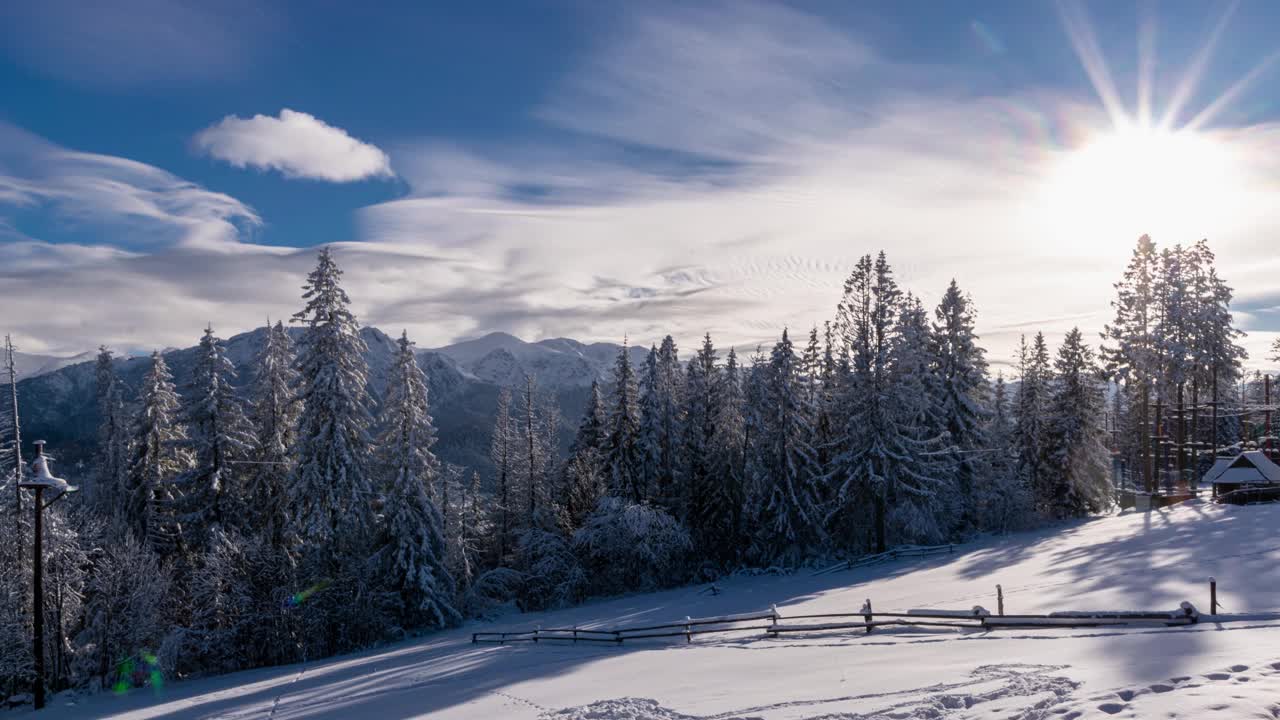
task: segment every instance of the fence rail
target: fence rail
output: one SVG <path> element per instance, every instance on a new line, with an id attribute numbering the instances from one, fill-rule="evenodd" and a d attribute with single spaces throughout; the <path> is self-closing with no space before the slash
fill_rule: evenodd
<path id="1" fill-rule="evenodd" d="M 477 632 L 472 634 L 472 643 L 505 643 L 550 641 L 611 643 L 620 645 L 626 640 L 684 637 L 690 643 L 695 635 L 762 631 L 772 637 L 787 633 L 859 630 L 869 633 L 875 628 L 898 627 L 948 628 L 986 631 L 1032 627 L 1077 628 L 1122 625 L 1146 625 L 1180 626 L 1197 623 L 1201 617 L 1190 603 L 1184 602 L 1176 611 L 1078 611 L 1043 614 L 993 615 L 979 606 L 967 611 L 920 609 L 904 612 L 874 612 L 869 599 L 859 612 L 788 615 L 781 615 L 775 607 L 766 612 L 689 619 L 664 624 L 607 629 L 565 628 L 536 629 L 516 632 Z M 767 625 L 743 625 L 761 620 L 769 620 Z M 803 620 L 822 620 L 826 622 L 794 623 Z"/>

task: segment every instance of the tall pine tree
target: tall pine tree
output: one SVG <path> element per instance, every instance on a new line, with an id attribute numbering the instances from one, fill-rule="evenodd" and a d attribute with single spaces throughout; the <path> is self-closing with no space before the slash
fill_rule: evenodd
<path id="1" fill-rule="evenodd" d="M 644 465 L 641 450 L 638 392 L 628 346 L 625 341 L 615 363 L 614 376 L 614 397 L 610 409 L 608 436 L 605 448 L 605 462 L 608 473 L 608 486 L 610 494 L 633 503 L 645 502 L 647 495 L 643 470 Z"/>
<path id="2" fill-rule="evenodd" d="M 187 425 L 193 457 L 192 467 L 179 481 L 185 509 L 183 514 L 184 528 L 195 548 L 203 548 L 208 539 L 208 533 L 215 527 L 240 524 L 246 518 L 239 462 L 246 459 L 253 444 L 250 427 L 232 382 L 236 374 L 232 364 L 225 354 L 221 341 L 209 327 L 205 330 L 199 346 L 189 390 L 185 399 L 183 417 Z"/>
<path id="3" fill-rule="evenodd" d="M 127 484 L 122 493 L 123 522 L 136 538 L 153 550 L 165 552 L 172 549 L 179 538 L 180 529 L 175 514 L 175 481 L 188 467 L 190 458 L 185 446 L 187 438 L 185 428 L 178 422 L 179 400 L 164 356 L 157 351 L 152 354 L 152 366 L 144 378 L 140 394 L 140 407 L 135 426 L 133 458 L 127 476 Z"/>
<path id="4" fill-rule="evenodd" d="M 358 546 L 372 524 L 373 484 L 369 468 L 369 427 L 371 420 L 367 405 L 367 364 L 363 354 L 368 350 L 359 332 L 359 324 L 349 308 L 350 300 L 340 284 L 342 274 L 328 248 L 323 248 L 304 288 L 305 308 L 292 318 L 305 327 L 297 348 L 302 408 L 299 418 L 295 468 L 289 483 L 289 498 L 299 539 L 319 555 L 322 564 L 333 568 L 339 548 Z"/>
<path id="5" fill-rule="evenodd" d="M 397 343 L 396 354 L 380 416 L 383 425 L 377 444 L 385 491 L 384 520 L 385 563 L 389 585 L 398 592 L 401 621 L 408 626 L 446 627 L 461 619 L 453 604 L 456 586 L 446 564 L 446 548 L 440 512 L 430 498 L 428 489 L 440 478 L 440 465 L 432 450 L 436 437 L 430 412 L 426 379 L 413 353 L 413 345 L 404 332 Z"/>

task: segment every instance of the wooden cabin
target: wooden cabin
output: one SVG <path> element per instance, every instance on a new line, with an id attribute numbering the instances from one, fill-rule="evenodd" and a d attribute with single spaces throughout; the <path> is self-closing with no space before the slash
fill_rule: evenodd
<path id="1" fill-rule="evenodd" d="M 1262 451 L 1253 450 L 1243 452 L 1233 457 L 1218 458 L 1201 481 L 1212 486 L 1214 498 L 1220 502 L 1243 503 L 1280 499 L 1280 466 L 1271 460 Z"/>

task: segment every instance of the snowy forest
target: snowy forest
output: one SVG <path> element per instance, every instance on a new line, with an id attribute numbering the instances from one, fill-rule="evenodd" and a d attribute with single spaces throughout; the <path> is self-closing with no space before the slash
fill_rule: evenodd
<path id="1" fill-rule="evenodd" d="M 127 397 L 104 348 L 97 363 L 98 452 L 79 493 L 45 512 L 46 651 L 50 686 L 124 690 L 172 679 L 318 658 L 499 613 L 565 606 L 595 597 L 717 579 L 727 573 L 784 572 L 906 545 L 957 541 L 1106 511 L 1114 504 L 1118 465 L 1152 488 L 1161 466 L 1148 439 L 1153 403 L 1197 402 L 1250 392 L 1230 310 L 1231 290 L 1217 274 L 1207 242 L 1159 249 L 1144 235 L 1118 283 L 1109 323 L 1096 343 L 1075 328 L 1053 349 L 1041 333 L 1024 338 L 1009 375 L 992 373 L 976 332 L 975 303 L 956 281 L 928 300 L 901 287 L 884 252 L 857 261 L 830 320 L 744 354 L 717 348 L 710 333 L 684 357 L 668 335 L 637 365 L 623 344 L 610 382 L 593 384 L 567 455 L 556 441 L 558 416 L 534 378 L 502 391 L 494 419 L 490 474 L 438 461 L 426 378 L 404 334 L 383 397 L 371 396 L 361 337 L 335 256 L 325 248 L 304 284 L 296 342 L 281 322 L 271 327 L 251 377 L 238 377 L 212 327 L 204 330 L 193 381 L 180 389 L 157 351 L 138 396 Z M 30 503 L 15 486 L 25 448 L 13 443 L 22 414 L 5 411 L 1 520 L 11 541 L 0 544 L 0 690 L 11 696 L 32 685 Z M 1177 458 L 1184 475 L 1212 457 Z M 1222 427 L 1196 427 L 1185 432 L 1236 437 Z"/>

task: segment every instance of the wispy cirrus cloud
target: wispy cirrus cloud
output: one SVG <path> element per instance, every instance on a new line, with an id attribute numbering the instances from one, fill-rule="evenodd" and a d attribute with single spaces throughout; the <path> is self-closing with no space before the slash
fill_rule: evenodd
<path id="1" fill-rule="evenodd" d="M 249 118 L 229 116 L 198 133 L 193 140 L 195 147 L 202 152 L 236 167 L 278 171 L 286 177 L 312 179 L 333 182 L 349 182 L 373 178 L 394 177 L 388 156 L 376 146 L 356 139 L 342 129 L 328 124 L 312 115 L 285 108 L 275 117 L 260 114 Z"/>
<path id="2" fill-rule="evenodd" d="M 212 191 L 153 166 L 119 157 L 65 149 L 18 128 L 0 122 L 0 212 L 7 206 L 10 216 L 21 210 L 44 209 L 55 222 L 68 226 L 79 226 L 115 238 L 114 244 L 128 249 L 151 248 L 176 245 L 214 249 L 239 242 L 242 233 L 262 224 L 255 210 L 229 195 Z M 20 234 L 10 219 L 10 235 Z"/>
<path id="3" fill-rule="evenodd" d="M 1247 218 L 1232 208 L 1170 208 L 1150 225 L 1124 227 L 1084 217 L 1068 198 L 1046 198 L 1062 160 L 1090 133 L 1108 129 L 1105 112 L 1088 98 L 1033 87 L 999 95 L 974 95 L 971 70 L 908 65 L 883 56 L 844 29 L 782 4 L 737 3 L 714 6 L 649 6 L 625 18 L 535 110 L 537 116 L 570 139 L 545 147 L 519 142 L 463 146 L 438 140 L 396 148 L 394 158 L 413 196 L 367 208 L 360 214 L 364 239 L 426 247 L 464 247 L 477 257 L 502 260 L 520 271 L 522 295 L 499 302 L 480 299 L 461 306 L 477 330 L 503 330 L 535 338 L 565 334 L 594 339 L 644 338 L 671 332 L 688 345 L 707 329 L 732 345 L 769 341 L 785 325 L 804 328 L 831 317 L 843 281 L 858 255 L 886 249 L 902 283 L 932 304 L 953 276 L 978 302 L 980 331 L 995 363 L 1011 360 L 1020 334 L 1042 330 L 1054 341 L 1076 324 L 1092 335 L 1107 321 L 1112 289 L 1138 234 L 1152 231 L 1163 245 L 1211 237 L 1225 275 L 1238 279 L 1245 297 L 1263 280 L 1250 267 L 1280 218 L 1261 194 L 1280 187 L 1274 126 L 1208 131 L 1211 139 L 1240 149 L 1254 210 Z M 1257 355 L 1273 334 L 1244 305 L 1239 319 L 1257 330 L 1247 341 Z"/>

